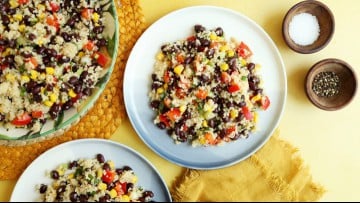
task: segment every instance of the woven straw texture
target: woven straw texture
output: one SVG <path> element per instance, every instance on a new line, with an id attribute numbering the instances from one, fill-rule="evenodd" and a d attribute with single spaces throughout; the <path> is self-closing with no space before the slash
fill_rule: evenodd
<path id="1" fill-rule="evenodd" d="M 91 138 L 98 138 L 109 139 L 122 122 L 126 115 L 123 98 L 122 90 L 123 74 L 128 56 L 133 46 L 138 38 L 144 30 L 144 19 L 141 8 L 138 0 L 114 0 L 117 8 L 117 12 L 118 16 L 120 37 L 118 47 L 118 54 L 112 75 L 104 91 L 89 112 L 75 125 L 71 127 L 62 134 L 51 138 L 40 141 L 32 141 L 14 145 L 0 145 L 0 180 L 14 179 L 18 178 L 28 165 L 37 157 L 45 151 L 57 145 L 74 139 Z"/>

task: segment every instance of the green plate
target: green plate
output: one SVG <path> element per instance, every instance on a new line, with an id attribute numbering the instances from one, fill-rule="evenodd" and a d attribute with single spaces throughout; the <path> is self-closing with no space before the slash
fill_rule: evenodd
<path id="1" fill-rule="evenodd" d="M 90 96 L 86 99 L 82 101 L 79 106 L 70 108 L 70 109 L 65 111 L 61 111 L 57 119 L 55 120 L 49 120 L 44 124 L 39 132 L 34 133 L 27 129 L 22 128 L 6 129 L 0 126 L 0 144 L 9 144 L 10 142 L 14 144 L 18 141 L 20 143 L 24 143 L 24 141 L 29 141 L 36 138 L 40 140 L 54 136 L 59 135 L 63 133 L 69 128 L 73 125 L 79 122 L 81 117 L 85 115 L 93 106 L 105 88 L 105 87 L 108 82 L 113 71 L 117 55 L 118 50 L 119 34 L 119 26 L 115 3 L 111 0 L 103 0 L 101 4 L 103 5 L 103 15 L 105 20 L 104 24 L 105 26 L 103 34 L 108 40 L 107 49 L 112 59 L 110 67 L 106 69 L 106 71 L 97 83 Z"/>

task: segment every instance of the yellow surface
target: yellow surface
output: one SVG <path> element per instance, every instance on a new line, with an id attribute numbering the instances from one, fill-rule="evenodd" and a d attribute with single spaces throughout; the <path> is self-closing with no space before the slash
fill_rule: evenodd
<path id="1" fill-rule="evenodd" d="M 282 39 L 281 30 L 282 19 L 289 8 L 299 1 L 291 0 L 272 1 L 264 0 L 220 0 L 216 1 L 206 0 L 140 0 L 148 26 L 162 16 L 174 10 L 193 5 L 213 5 L 231 8 L 242 13 L 255 21 L 267 32 L 277 45 L 283 58 L 286 67 L 288 83 L 288 95 L 285 110 L 279 126 L 281 131 L 280 136 L 299 148 L 303 158 L 310 167 L 314 180 L 324 185 L 328 191 L 320 201 L 360 201 L 360 174 L 360 131 L 358 115 L 360 110 L 359 92 L 349 105 L 343 109 L 333 112 L 327 112 L 316 108 L 308 101 L 303 90 L 303 81 L 306 73 L 310 66 L 322 59 L 335 57 L 344 60 L 354 67 L 358 77 L 360 70 L 360 59 L 359 55 L 360 39 L 360 28 L 357 22 L 360 18 L 360 0 L 344 0 L 340 1 L 330 0 L 322 0 L 333 12 L 335 19 L 335 32 L 332 40 L 326 48 L 314 54 L 303 55 L 294 52 L 287 47 Z M 160 172 L 169 186 L 182 169 L 158 156 L 145 145 L 135 133 L 128 120 L 125 120 L 111 139 L 125 144 L 137 150 L 150 160 Z M 0 201 L 8 201 L 17 180 L 10 181 L 0 181 Z"/>

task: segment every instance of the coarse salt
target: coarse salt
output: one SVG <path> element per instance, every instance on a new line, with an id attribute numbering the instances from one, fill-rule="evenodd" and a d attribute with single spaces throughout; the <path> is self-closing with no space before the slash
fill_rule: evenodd
<path id="1" fill-rule="evenodd" d="M 289 34 L 291 38 L 296 44 L 304 46 L 310 45 L 316 41 L 320 34 L 320 29 L 319 24 L 317 19 L 314 15 L 307 13 L 301 13 L 294 16 L 293 17 L 289 25 Z"/>

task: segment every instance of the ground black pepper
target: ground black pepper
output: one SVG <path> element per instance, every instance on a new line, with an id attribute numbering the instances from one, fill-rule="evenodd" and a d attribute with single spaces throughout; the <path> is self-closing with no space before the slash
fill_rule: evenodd
<path id="1" fill-rule="evenodd" d="M 325 71 L 326 72 L 321 72 L 316 75 L 312 83 L 312 89 L 316 95 L 320 96 L 321 97 L 331 97 L 337 94 L 338 94 L 340 86 L 340 81 L 338 76 L 335 72 Z"/>

